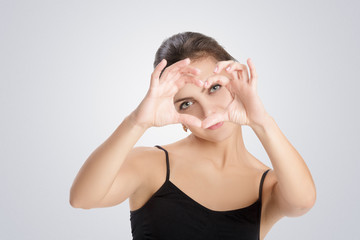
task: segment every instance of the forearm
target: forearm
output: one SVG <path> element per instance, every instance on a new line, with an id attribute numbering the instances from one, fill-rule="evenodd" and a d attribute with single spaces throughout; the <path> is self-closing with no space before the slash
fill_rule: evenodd
<path id="1" fill-rule="evenodd" d="M 134 115 L 130 114 L 123 121 L 112 134 L 109 138 L 96 149 L 92 153 L 85 162 L 79 171 L 72 185 L 70 193 L 70 203 L 79 205 L 83 204 L 95 203 L 104 197 L 110 188 L 120 168 L 128 154 L 142 135 L 143 135 L 147 128 L 137 125 L 132 117 Z"/>
<path id="2" fill-rule="evenodd" d="M 268 116 L 267 120 L 265 120 L 263 125 L 252 128 L 260 140 L 268 155 L 272 164 L 278 180 L 278 186 L 282 196 L 290 205 L 297 207 L 305 207 L 310 206 L 314 203 L 316 196 L 315 184 L 314 183 L 310 172 L 306 164 L 301 156 L 284 135 L 272 117 Z"/>

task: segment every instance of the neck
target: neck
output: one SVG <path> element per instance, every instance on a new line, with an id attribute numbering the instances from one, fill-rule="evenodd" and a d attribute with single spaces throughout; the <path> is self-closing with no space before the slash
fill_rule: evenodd
<path id="1" fill-rule="evenodd" d="M 222 141 L 215 142 L 200 138 L 191 133 L 188 137 L 189 143 L 189 148 L 195 148 L 202 154 L 202 158 L 208 160 L 214 164 L 218 169 L 222 169 L 236 165 L 238 166 L 245 163 L 248 155 L 248 152 L 245 147 L 242 135 L 242 130 L 240 125 L 236 127 L 234 133 L 228 138 Z"/>

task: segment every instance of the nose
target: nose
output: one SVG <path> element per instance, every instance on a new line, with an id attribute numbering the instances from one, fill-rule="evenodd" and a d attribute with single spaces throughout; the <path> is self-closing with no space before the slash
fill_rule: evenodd
<path id="1" fill-rule="evenodd" d="M 217 113 L 223 110 L 222 109 L 220 106 L 220 103 L 218 103 L 210 101 L 206 101 L 203 105 L 204 119 L 215 113 Z"/>

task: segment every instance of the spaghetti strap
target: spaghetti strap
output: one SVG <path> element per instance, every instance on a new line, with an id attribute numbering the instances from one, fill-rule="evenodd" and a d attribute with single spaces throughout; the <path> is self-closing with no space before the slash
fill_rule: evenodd
<path id="1" fill-rule="evenodd" d="M 272 169 L 269 169 L 265 171 L 262 176 L 259 189 L 259 198 L 261 202 L 262 196 L 262 192 L 263 184 L 266 174 Z"/>
<path id="2" fill-rule="evenodd" d="M 164 152 L 165 150 L 166 158 L 166 162 L 167 170 L 166 177 L 166 181 L 169 181 L 170 174 L 169 159 L 167 150 L 166 150 L 162 147 L 158 145 L 155 145 L 155 147 L 156 147 L 163 150 Z"/>
<path id="3" fill-rule="evenodd" d="M 255 239 L 260 240 L 260 229 L 262 205 L 261 199 L 246 207 L 229 210 L 214 210 L 206 207 L 189 196 L 168 179 L 170 174 L 169 156 L 169 152 L 160 146 L 156 145 L 154 146 L 164 151 L 166 155 L 167 171 L 167 181 L 163 183 L 153 195 L 139 208 L 130 212 L 131 230 L 133 240 L 151 239 L 204 239 L 208 240 L 229 239 Z M 270 170 L 265 169 L 257 173 L 264 171 L 261 178 L 257 180 L 261 191 L 266 173 Z M 164 170 L 162 165 L 162 171 Z"/>

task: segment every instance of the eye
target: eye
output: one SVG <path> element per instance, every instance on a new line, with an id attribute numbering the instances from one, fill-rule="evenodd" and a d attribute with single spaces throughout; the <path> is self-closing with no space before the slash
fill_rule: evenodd
<path id="1" fill-rule="evenodd" d="M 218 86 L 217 90 L 218 89 L 222 88 L 221 87 L 221 85 L 219 84 L 215 84 L 217 85 L 212 86 L 210 90 L 211 93 L 211 90 Z"/>
<path id="2" fill-rule="evenodd" d="M 184 102 L 180 105 L 179 110 L 184 110 L 185 109 L 190 105 L 192 104 L 186 104 L 189 103 L 193 103 L 191 101 L 187 101 L 185 102 Z M 182 106 L 187 106 L 185 108 Z"/>
<path id="3" fill-rule="evenodd" d="M 186 110 L 189 106 L 193 104 L 192 101 L 187 101 L 183 102 L 181 105 L 180 103 L 179 110 Z M 212 92 L 216 91 L 222 87 L 220 84 L 216 84 L 214 85 L 210 88 L 210 92 Z M 216 89 L 213 91 L 211 90 Z"/>

